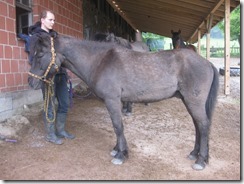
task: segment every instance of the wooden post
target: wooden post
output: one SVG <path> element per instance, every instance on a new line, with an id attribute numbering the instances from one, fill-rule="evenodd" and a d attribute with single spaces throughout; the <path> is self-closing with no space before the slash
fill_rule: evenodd
<path id="1" fill-rule="evenodd" d="M 198 54 L 201 55 L 201 30 L 199 28 L 198 33 Z"/>
<path id="2" fill-rule="evenodd" d="M 138 30 L 136 30 L 136 37 L 135 41 L 142 41 L 142 33 Z"/>
<path id="3" fill-rule="evenodd" d="M 225 67 L 224 84 L 224 91 L 225 95 L 229 95 L 230 93 L 230 0 L 225 0 Z"/>
<path id="4" fill-rule="evenodd" d="M 206 47 L 207 47 L 206 50 L 206 59 L 209 60 L 210 60 L 210 33 L 212 25 L 213 15 L 212 13 L 207 21 L 207 26 L 206 24 L 207 28 L 207 32 Z"/>
<path id="5" fill-rule="evenodd" d="M 206 59 L 209 60 L 210 60 L 210 32 L 207 32 L 206 43 Z"/>

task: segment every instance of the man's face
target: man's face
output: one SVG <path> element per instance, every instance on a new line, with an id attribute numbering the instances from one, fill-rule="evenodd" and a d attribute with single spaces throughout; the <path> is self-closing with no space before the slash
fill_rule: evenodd
<path id="1" fill-rule="evenodd" d="M 47 12 L 47 14 L 46 18 L 42 18 L 41 21 L 42 23 L 41 28 L 47 31 L 48 32 L 52 29 L 55 22 L 55 17 L 53 13 L 49 12 Z"/>

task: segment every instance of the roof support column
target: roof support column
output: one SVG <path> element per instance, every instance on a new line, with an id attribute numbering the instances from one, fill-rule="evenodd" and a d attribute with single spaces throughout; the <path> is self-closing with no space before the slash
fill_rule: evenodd
<path id="1" fill-rule="evenodd" d="M 206 43 L 206 59 L 209 60 L 210 60 L 210 32 L 207 32 Z"/>
<path id="2" fill-rule="evenodd" d="M 225 67 L 224 84 L 224 91 L 225 95 L 229 95 L 230 93 L 230 0 L 225 0 Z"/>
<path id="3" fill-rule="evenodd" d="M 136 31 L 135 35 L 136 33 L 135 37 L 135 41 L 142 41 L 142 33 L 138 30 L 136 30 Z"/>
<path id="4" fill-rule="evenodd" d="M 210 60 L 210 33 L 212 25 L 213 15 L 212 13 L 206 23 L 207 31 L 206 47 L 206 59 L 209 60 Z"/>
<path id="5" fill-rule="evenodd" d="M 198 54 L 201 55 L 201 31 L 202 30 L 198 29 Z"/>

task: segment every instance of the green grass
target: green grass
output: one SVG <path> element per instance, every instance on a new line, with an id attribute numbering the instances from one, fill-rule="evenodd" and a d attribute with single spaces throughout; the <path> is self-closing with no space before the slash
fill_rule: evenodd
<path id="1" fill-rule="evenodd" d="M 210 41 L 210 48 L 214 47 L 215 48 L 222 48 L 224 49 L 225 42 L 224 39 L 219 39 L 211 38 Z M 206 57 L 206 37 L 205 37 L 201 39 L 201 55 L 204 57 Z M 167 50 L 172 49 L 172 39 L 170 38 L 165 38 L 164 41 L 165 42 L 164 46 L 164 50 Z M 209 56 L 213 57 L 224 57 L 224 50 L 222 53 L 218 52 L 214 53 Z M 239 44 L 237 40 L 233 41 L 230 41 L 230 47 L 239 47 Z M 240 57 L 240 52 L 231 52 L 231 57 Z M 196 43 L 192 45 L 195 45 L 197 48 L 197 43 Z"/>

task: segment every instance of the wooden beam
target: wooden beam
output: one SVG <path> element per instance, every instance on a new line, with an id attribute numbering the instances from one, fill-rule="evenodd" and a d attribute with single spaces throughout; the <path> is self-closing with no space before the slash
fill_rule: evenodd
<path id="1" fill-rule="evenodd" d="M 219 0 L 219 2 L 217 2 L 217 3 L 205 19 L 204 21 L 203 19 L 203 21 L 198 27 L 189 39 L 190 40 L 194 38 L 198 31 L 200 29 L 204 26 L 205 22 L 205 20 L 209 20 L 208 19 L 210 15 L 210 14 L 214 14 L 214 13 L 221 5 L 226 0 Z"/>
<path id="2" fill-rule="evenodd" d="M 231 94 L 230 93 L 230 0 L 225 0 L 225 67 L 224 84 L 224 93 L 227 95 Z"/>

